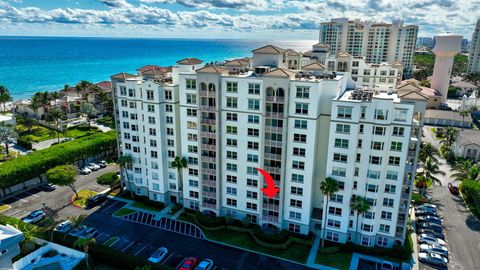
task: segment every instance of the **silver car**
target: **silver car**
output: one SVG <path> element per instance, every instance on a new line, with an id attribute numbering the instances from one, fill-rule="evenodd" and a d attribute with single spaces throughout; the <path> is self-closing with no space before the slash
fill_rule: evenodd
<path id="1" fill-rule="evenodd" d="M 436 244 L 445 246 L 446 244 L 447 243 L 443 240 L 442 239 L 433 237 L 426 234 L 421 234 L 418 239 L 419 243 L 422 244 L 427 244 L 434 245 Z"/>
<path id="2" fill-rule="evenodd" d="M 423 263 L 431 264 L 444 267 L 447 265 L 448 261 L 447 259 L 440 255 L 435 253 L 428 253 L 422 252 L 418 254 L 419 260 L 419 261 Z"/>
<path id="3" fill-rule="evenodd" d="M 445 247 L 441 245 L 435 245 L 424 244 L 420 245 L 420 252 L 432 253 L 436 253 L 448 258 L 448 249 Z"/>
<path id="4" fill-rule="evenodd" d="M 158 249 L 148 258 L 149 263 L 150 262 L 155 263 L 159 263 L 166 257 L 168 253 L 168 249 L 164 247 L 162 247 Z"/>

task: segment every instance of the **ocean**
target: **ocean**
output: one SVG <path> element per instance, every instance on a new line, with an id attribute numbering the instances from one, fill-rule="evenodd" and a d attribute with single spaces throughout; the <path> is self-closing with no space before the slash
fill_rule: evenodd
<path id="1" fill-rule="evenodd" d="M 31 97 L 37 91 L 53 91 L 62 89 L 65 84 L 74 85 L 81 80 L 85 80 L 93 82 L 108 80 L 110 76 L 120 72 L 127 72 L 134 73 L 135 69 L 150 64 L 165 66 L 174 65 L 176 61 L 188 57 L 200 58 L 206 62 L 220 61 L 240 57 L 251 56 L 251 50 L 269 44 L 273 44 L 285 48 L 289 48 L 300 51 L 309 51 L 316 40 L 283 41 L 243 40 L 171 39 L 104 38 L 37 37 L 0 37 L 0 85 L 7 87 L 15 100 Z"/>

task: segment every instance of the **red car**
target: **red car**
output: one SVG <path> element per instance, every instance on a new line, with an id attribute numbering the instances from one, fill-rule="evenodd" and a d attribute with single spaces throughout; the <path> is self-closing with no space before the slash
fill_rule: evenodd
<path id="1" fill-rule="evenodd" d="M 177 268 L 177 270 L 193 270 L 198 262 L 198 260 L 194 257 L 186 257 L 182 262 Z"/>
<path id="2" fill-rule="evenodd" d="M 458 187 L 453 185 L 452 183 L 448 183 L 448 185 L 447 185 L 449 190 L 451 194 L 455 195 L 459 195 L 459 191 Z"/>

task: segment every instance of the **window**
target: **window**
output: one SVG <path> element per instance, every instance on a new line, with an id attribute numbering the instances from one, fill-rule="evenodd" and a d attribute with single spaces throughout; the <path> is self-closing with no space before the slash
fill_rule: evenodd
<path id="1" fill-rule="evenodd" d="M 346 170 L 345 168 L 337 167 L 332 167 L 332 175 L 334 176 L 338 176 L 345 177 L 346 175 Z"/>
<path id="2" fill-rule="evenodd" d="M 252 179 L 247 179 L 247 186 L 252 187 L 258 187 L 258 180 Z"/>
<path id="3" fill-rule="evenodd" d="M 237 170 L 237 164 L 227 163 L 226 166 L 226 170 L 229 171 L 236 172 Z"/>
<path id="4" fill-rule="evenodd" d="M 391 180 L 397 180 L 398 178 L 398 172 L 394 171 L 387 171 L 386 179 Z"/>
<path id="5" fill-rule="evenodd" d="M 303 195 L 303 188 L 297 187 L 292 186 L 291 189 L 291 194 L 296 195 L 301 195 L 299 196 Z"/>
<path id="6" fill-rule="evenodd" d="M 248 128 L 247 130 L 248 136 L 258 137 L 259 135 L 259 129 L 252 128 Z"/>
<path id="7" fill-rule="evenodd" d="M 391 141 L 391 146 L 390 150 L 393 151 L 401 151 L 402 149 L 402 142 L 397 142 L 393 141 L 392 143 Z"/>
<path id="8" fill-rule="evenodd" d="M 301 218 L 301 213 L 292 211 L 290 211 L 289 214 L 289 218 L 291 219 L 295 219 L 300 220 Z"/>
<path id="9" fill-rule="evenodd" d="M 375 217 L 375 212 L 367 212 L 363 214 L 363 217 L 366 219 L 374 219 Z"/>
<path id="10" fill-rule="evenodd" d="M 327 240 L 335 242 L 339 242 L 339 234 L 337 233 L 332 232 L 328 231 L 326 233 L 326 238 Z"/>
<path id="11" fill-rule="evenodd" d="M 129 102 L 129 108 L 137 108 L 136 103 L 137 102 Z"/>
<path id="12" fill-rule="evenodd" d="M 258 155 L 252 154 L 247 154 L 247 161 L 250 162 L 258 163 Z"/>
<path id="13" fill-rule="evenodd" d="M 330 215 L 334 215 L 341 216 L 342 214 L 342 210 L 341 208 L 333 207 L 330 206 L 328 212 Z"/>
<path id="14" fill-rule="evenodd" d="M 247 148 L 250 149 L 258 150 L 259 148 L 259 144 L 258 142 L 254 142 L 248 141 L 247 144 Z"/>
<path id="15" fill-rule="evenodd" d="M 383 232 L 388 233 L 390 232 L 390 225 L 382 224 L 380 224 L 379 228 L 379 232 Z"/>
<path id="16" fill-rule="evenodd" d="M 149 128 L 149 135 L 154 136 L 156 136 L 156 129 L 152 128 Z"/>
<path id="17" fill-rule="evenodd" d="M 154 100 L 154 94 L 153 90 L 146 90 L 147 101 L 148 100 Z"/>
<path id="18" fill-rule="evenodd" d="M 160 187 L 158 183 L 153 183 L 152 186 L 153 190 L 158 191 L 159 191 Z"/>
<path id="19" fill-rule="evenodd" d="M 226 193 L 230 195 L 237 195 L 237 189 L 232 187 L 227 187 L 226 189 Z"/>
<path id="20" fill-rule="evenodd" d="M 233 93 L 237 93 L 238 91 L 238 83 L 236 82 L 227 82 L 226 84 L 227 88 L 227 92 Z"/>
<path id="21" fill-rule="evenodd" d="M 295 224 L 291 223 L 289 223 L 288 228 L 289 231 L 295 233 L 300 233 L 300 225 Z"/>
<path id="22" fill-rule="evenodd" d="M 237 140 L 235 139 L 227 138 L 227 146 L 237 147 Z"/>
<path id="23" fill-rule="evenodd" d="M 388 112 L 389 111 L 379 109 L 375 109 L 375 119 L 378 120 L 387 120 Z"/>
<path id="24" fill-rule="evenodd" d="M 343 203 L 343 195 L 337 194 L 332 194 L 330 197 L 330 201 L 338 203 Z"/>
<path id="25" fill-rule="evenodd" d="M 258 171 L 254 168 L 256 167 L 247 166 L 247 174 L 254 175 L 258 175 Z"/>
<path id="26" fill-rule="evenodd" d="M 196 153 L 198 152 L 198 148 L 197 146 L 189 145 L 188 146 L 188 152 L 192 153 Z"/>
<path id="27" fill-rule="evenodd" d="M 362 148 L 362 141 L 363 143 L 362 139 L 358 139 L 357 144 L 357 148 Z"/>
<path id="28" fill-rule="evenodd" d="M 395 109 L 395 121 L 400 121 L 405 122 L 407 120 L 408 110 L 409 109 L 397 109 L 399 108 Z"/>
<path id="29" fill-rule="evenodd" d="M 405 131 L 404 127 L 393 127 L 393 136 L 404 136 L 404 129 Z"/>
<path id="30" fill-rule="evenodd" d="M 349 135 L 350 131 L 350 125 L 346 124 L 337 124 L 336 127 L 336 132 L 339 133 L 348 133 Z"/>
<path id="31" fill-rule="evenodd" d="M 227 175 L 227 182 L 236 184 L 237 182 L 237 176 L 229 175 Z"/>
<path id="32" fill-rule="evenodd" d="M 248 109 L 251 110 L 259 110 L 260 108 L 260 100 L 254 99 L 248 99 Z"/>
<path id="33" fill-rule="evenodd" d="M 306 135 L 304 134 L 298 134 L 294 133 L 294 142 L 297 142 L 306 143 Z"/>
<path id="34" fill-rule="evenodd" d="M 340 162 L 347 162 L 347 155 L 340 154 L 338 153 L 334 153 L 333 160 L 333 161 Z"/>
<path id="35" fill-rule="evenodd" d="M 378 171 L 368 170 L 367 173 L 367 177 L 371 179 L 380 179 L 380 171 Z"/>
<path id="36" fill-rule="evenodd" d="M 359 169 L 360 168 L 356 167 L 354 169 L 354 176 L 359 176 Z"/>
<path id="37" fill-rule="evenodd" d="M 362 236 L 361 239 L 361 245 L 366 246 L 370 246 L 370 238 L 368 237 Z"/>
<path id="38" fill-rule="evenodd" d="M 390 220 L 392 220 L 392 212 L 384 211 L 382 211 L 381 214 L 381 219 Z"/>
<path id="39" fill-rule="evenodd" d="M 396 191 L 396 187 L 395 185 L 387 184 L 385 186 L 385 192 L 388 193 L 395 193 Z"/>
<path id="40" fill-rule="evenodd" d="M 302 115 L 308 114 L 308 104 L 304 103 L 297 103 L 295 104 L 296 106 L 295 113 L 298 114 L 304 114 Z"/>
<path id="41" fill-rule="evenodd" d="M 304 148 L 300 148 L 294 147 L 293 150 L 293 155 L 296 156 L 300 156 L 305 157 L 305 155 L 306 149 Z"/>
<path id="42" fill-rule="evenodd" d="M 376 156 L 370 156 L 369 159 L 370 164 L 372 164 L 381 165 L 382 161 L 382 157 Z"/>
<path id="43" fill-rule="evenodd" d="M 259 123 L 259 116 L 257 115 L 248 115 L 248 123 L 252 123 L 257 124 Z"/>
<path id="44" fill-rule="evenodd" d="M 197 110 L 195 109 L 187 108 L 187 116 L 197 117 L 195 116 L 197 116 Z"/>
<path id="45" fill-rule="evenodd" d="M 227 204 L 228 206 L 232 206 L 236 207 L 237 205 L 237 200 L 229 198 L 227 198 Z"/>
<path id="46" fill-rule="evenodd" d="M 197 141 L 198 136 L 197 135 L 197 134 L 188 133 L 187 136 L 188 136 L 188 140 L 191 141 Z"/>
<path id="47" fill-rule="evenodd" d="M 388 238 L 386 237 L 378 237 L 377 240 L 377 245 L 380 246 L 386 247 L 388 244 Z"/>
<path id="48" fill-rule="evenodd" d="M 226 101 L 226 107 L 229 108 L 237 108 L 237 98 L 229 97 L 226 98 L 227 103 Z"/>
<path id="49" fill-rule="evenodd" d="M 197 123 L 192 121 L 187 121 L 187 128 L 190 129 L 197 129 Z"/>
<path id="50" fill-rule="evenodd" d="M 194 79 L 186 79 L 186 89 L 196 89 L 196 80 Z"/>
<path id="51" fill-rule="evenodd" d="M 366 108 L 367 107 L 363 106 L 361 108 L 361 119 L 365 119 L 366 113 Z"/>
<path id="52" fill-rule="evenodd" d="M 373 225 L 366 224 L 362 223 L 361 228 L 362 230 L 368 232 L 372 232 L 373 230 Z"/>
<path id="53" fill-rule="evenodd" d="M 173 98 L 173 96 L 172 91 L 165 90 L 164 94 L 165 96 L 165 100 L 172 100 Z"/>
<path id="54" fill-rule="evenodd" d="M 294 127 L 300 129 L 307 129 L 307 120 L 302 120 L 296 119 L 294 122 Z"/>
<path id="55" fill-rule="evenodd" d="M 152 140 L 151 138 L 150 142 L 150 146 L 153 147 L 157 147 L 157 141 L 156 140 Z"/>
<path id="56" fill-rule="evenodd" d="M 123 107 L 127 107 L 128 105 L 128 104 L 127 100 L 121 100 L 121 106 Z"/>
<path id="57" fill-rule="evenodd" d="M 150 116 L 148 118 L 148 123 L 151 124 L 155 124 L 155 118 Z M 168 120 L 168 116 L 167 119 Z M 166 122 L 168 123 L 168 121 Z"/>
<path id="58" fill-rule="evenodd" d="M 385 127 L 375 126 L 374 126 L 373 130 L 373 134 L 376 135 L 385 135 L 385 129 L 386 129 Z"/>
<path id="59" fill-rule="evenodd" d="M 189 104 L 197 104 L 197 100 L 196 97 L 198 97 L 194 94 L 186 94 L 186 103 Z"/>
<path id="60" fill-rule="evenodd" d="M 227 134 L 237 134 L 237 127 L 235 126 L 227 126 L 226 128 Z"/>
<path id="61" fill-rule="evenodd" d="M 298 86 L 296 89 L 296 98 L 301 98 L 308 99 L 309 97 L 309 87 L 304 87 Z"/>
<path id="62" fill-rule="evenodd" d="M 292 161 L 292 167 L 293 169 L 304 170 L 305 166 L 305 163 L 300 161 Z"/>
<path id="63" fill-rule="evenodd" d="M 147 107 L 147 112 L 155 112 L 155 106 L 150 104 L 148 104 Z"/>
<path id="64" fill-rule="evenodd" d="M 246 208 L 250 210 L 257 210 L 257 204 L 248 202 L 246 204 Z"/>
<path id="65" fill-rule="evenodd" d="M 246 196 L 248 198 L 253 199 L 257 199 L 258 197 L 258 193 L 256 192 L 251 191 L 247 191 Z"/>
<path id="66" fill-rule="evenodd" d="M 232 121 L 236 122 L 238 119 L 238 115 L 235 113 L 227 113 L 226 116 L 227 121 Z"/>
<path id="67" fill-rule="evenodd" d="M 235 159 L 236 161 L 237 157 L 237 152 L 231 151 L 227 151 L 226 153 L 227 159 Z"/>
<path id="68" fill-rule="evenodd" d="M 366 191 L 371 192 L 378 192 L 378 185 L 368 184 L 366 184 Z"/>
<path id="69" fill-rule="evenodd" d="M 151 157 L 154 158 L 158 158 L 158 154 L 157 151 L 151 151 Z"/>
<path id="70" fill-rule="evenodd" d="M 384 147 L 384 143 L 382 142 L 372 141 L 371 144 L 371 149 L 376 150 L 383 150 Z"/>
<path id="71" fill-rule="evenodd" d="M 135 97 L 136 93 L 135 95 L 135 89 L 128 89 L 128 93 L 129 97 Z"/>
<path id="72" fill-rule="evenodd" d="M 153 161 L 151 163 L 151 168 L 154 169 L 158 169 L 158 163 Z"/>
<path id="73" fill-rule="evenodd" d="M 120 94 L 121 95 L 126 96 L 127 94 L 126 87 L 124 86 L 119 86 Z"/>
<path id="74" fill-rule="evenodd" d="M 192 187 L 198 187 L 199 183 L 197 180 L 195 180 L 189 179 L 189 186 Z"/>
<path id="75" fill-rule="evenodd" d="M 365 125 L 361 124 L 359 126 L 359 133 L 362 134 L 364 133 L 364 126 Z"/>
<path id="76" fill-rule="evenodd" d="M 339 138 L 335 139 L 335 147 L 340 148 L 348 148 L 349 144 L 349 141 L 346 139 L 337 139 Z"/>
<path id="77" fill-rule="evenodd" d="M 344 118 L 351 119 L 352 113 L 352 107 L 340 107 L 339 105 L 337 113 L 337 118 Z"/>
<path id="78" fill-rule="evenodd" d="M 400 162 L 400 157 L 390 156 L 389 157 L 389 163 L 387 164 L 395 166 L 399 166 Z"/>
<path id="79" fill-rule="evenodd" d="M 259 95 L 260 93 L 260 84 L 249 83 L 248 86 L 248 93 L 251 94 Z"/>
<path id="80" fill-rule="evenodd" d="M 172 112 L 173 110 L 173 105 L 169 104 L 166 104 L 165 107 L 165 111 L 168 112 Z"/>
<path id="81" fill-rule="evenodd" d="M 386 198 L 383 199 L 383 204 L 381 205 L 388 207 L 393 207 L 394 203 L 394 199 Z"/>
<path id="82" fill-rule="evenodd" d="M 337 220 L 329 219 L 328 218 L 327 225 L 328 227 L 339 228 L 340 228 L 341 224 L 341 222 Z"/>

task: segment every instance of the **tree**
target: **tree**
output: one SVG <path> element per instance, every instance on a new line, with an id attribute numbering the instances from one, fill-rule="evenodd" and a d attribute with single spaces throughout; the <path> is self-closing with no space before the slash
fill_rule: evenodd
<path id="1" fill-rule="evenodd" d="M 416 183 L 417 188 L 418 187 L 422 187 L 422 193 L 421 191 L 422 196 L 425 196 L 426 189 L 428 185 L 429 181 L 425 176 L 423 172 L 418 172 L 415 179 Z"/>
<path id="2" fill-rule="evenodd" d="M 120 177 L 114 172 L 110 172 L 112 173 L 107 173 L 102 175 L 97 178 L 97 183 L 101 185 L 107 185 L 111 188 L 109 189 L 112 190 L 120 183 Z"/>
<path id="3" fill-rule="evenodd" d="M 77 216 L 73 216 L 68 218 L 68 220 L 72 223 L 72 227 L 78 227 L 82 225 L 83 225 L 83 223 L 86 217 L 86 215 L 81 215 Z"/>
<path id="4" fill-rule="evenodd" d="M 88 96 L 86 96 L 87 90 L 87 89 L 91 87 L 92 83 L 89 82 L 85 80 L 81 80 L 76 86 L 76 90 L 79 97 L 80 97 L 80 95 L 84 97 L 88 103 Z"/>
<path id="5" fill-rule="evenodd" d="M 432 181 L 432 183 L 437 183 L 442 186 L 441 180 L 436 177 L 433 175 L 439 174 L 444 176 L 446 173 L 440 169 L 438 162 L 436 162 L 430 157 L 428 157 L 425 162 L 423 168 L 424 177 Z"/>
<path id="6" fill-rule="evenodd" d="M 98 112 L 94 106 L 93 104 L 87 102 L 83 102 L 81 108 L 82 113 L 86 115 L 89 129 L 90 131 L 91 125 L 91 119 L 93 119 L 98 113 Z"/>
<path id="7" fill-rule="evenodd" d="M 465 117 L 469 115 L 470 115 L 471 111 L 469 110 L 462 110 L 460 111 L 459 112 L 459 113 L 462 117 L 462 131 L 463 129 L 463 124 L 465 121 Z"/>
<path id="8" fill-rule="evenodd" d="M 356 213 L 355 242 L 356 244 L 357 240 L 358 228 L 359 215 L 362 214 L 363 214 L 369 211 L 371 206 L 370 205 L 366 198 L 358 196 L 356 196 L 354 201 L 351 204 L 351 209 L 353 209 Z"/>
<path id="9" fill-rule="evenodd" d="M 451 126 L 449 126 L 444 129 L 445 140 L 442 141 L 445 145 L 448 150 L 451 150 L 451 148 L 457 139 L 459 135 L 459 129 L 456 128 Z"/>
<path id="10" fill-rule="evenodd" d="M 438 162 L 438 157 L 440 153 L 439 152 L 432 143 L 426 143 L 422 142 L 420 146 L 419 159 L 422 163 L 425 163 L 428 157 L 429 157 L 436 162 Z"/>
<path id="11" fill-rule="evenodd" d="M 470 160 L 466 159 L 462 159 L 464 160 L 457 161 L 453 167 L 452 170 L 457 172 L 451 175 L 456 181 L 473 180 L 480 180 L 480 169 L 479 165 L 475 164 Z"/>
<path id="12" fill-rule="evenodd" d="M 337 181 L 332 178 L 328 177 L 320 184 L 320 189 L 321 191 L 324 195 L 326 199 L 323 217 L 324 221 L 323 220 L 322 224 L 326 224 L 326 218 L 328 211 L 328 203 L 332 194 L 333 194 L 339 190 L 338 183 Z M 326 229 L 322 228 L 323 232 L 322 231 L 322 236 L 321 247 L 324 247 L 325 230 Z"/>
<path id="13" fill-rule="evenodd" d="M 9 156 L 9 142 L 12 138 L 13 139 L 17 138 L 17 134 L 13 128 L 8 126 L 4 124 L 0 124 L 0 143 L 4 143 L 6 151 L 7 156 Z"/>
<path id="14" fill-rule="evenodd" d="M 12 224 L 16 229 L 21 231 L 23 234 L 24 238 L 20 243 L 21 248 L 22 252 L 28 253 L 30 252 L 34 249 L 35 245 L 33 241 L 34 238 L 37 231 L 37 228 L 34 226 L 32 226 L 19 220 L 19 221 L 13 224 Z"/>
<path id="15" fill-rule="evenodd" d="M 1 111 L 4 112 L 6 111 L 6 104 L 8 101 L 12 101 L 12 98 L 10 94 L 8 89 L 5 87 L 0 85 L 0 105 L 2 105 L 2 107 Z"/>
<path id="16" fill-rule="evenodd" d="M 29 133 L 35 124 L 37 122 L 33 119 L 28 117 L 24 117 L 26 118 L 23 118 L 23 124 L 27 129 Z"/>
<path id="17" fill-rule="evenodd" d="M 85 259 L 87 268 L 90 269 L 89 260 L 89 248 L 91 245 L 96 243 L 96 242 L 95 238 L 79 238 L 74 242 L 74 246 L 77 247 L 81 248 L 84 251 L 85 255 Z"/>
<path id="18" fill-rule="evenodd" d="M 75 166 L 71 165 L 61 165 L 48 170 L 46 174 L 48 182 L 59 186 L 66 186 L 70 187 L 75 194 L 77 199 L 79 197 L 78 193 L 74 184 L 75 184 L 77 174 L 77 170 Z"/>
<path id="19" fill-rule="evenodd" d="M 59 125 L 60 123 L 61 117 L 63 116 L 63 112 L 60 109 L 56 108 L 51 108 L 53 109 L 49 110 L 49 117 L 55 122 L 56 126 L 56 130 L 58 142 L 60 141 L 60 133 L 61 133 Z"/>
<path id="20" fill-rule="evenodd" d="M 133 162 L 133 157 L 130 155 L 123 155 L 118 158 L 117 163 L 120 167 L 122 171 L 122 174 L 124 178 L 127 183 L 130 190 L 131 195 L 132 199 L 134 197 L 133 192 L 133 190 L 131 186 L 131 182 L 129 181 L 128 176 L 127 168 L 128 164 L 132 164 Z"/>
<path id="21" fill-rule="evenodd" d="M 182 188 L 183 183 L 182 170 L 188 166 L 188 163 L 185 157 L 176 156 L 171 164 L 173 168 L 176 168 L 178 173 L 178 178 L 179 200 L 182 205 L 183 205 L 183 195 L 182 197 L 183 190 L 183 186 Z"/>

